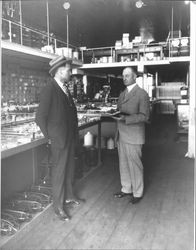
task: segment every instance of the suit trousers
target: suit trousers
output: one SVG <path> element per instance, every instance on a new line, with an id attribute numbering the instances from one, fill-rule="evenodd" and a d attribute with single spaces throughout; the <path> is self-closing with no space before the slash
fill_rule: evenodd
<path id="1" fill-rule="evenodd" d="M 65 148 L 58 148 L 51 146 L 52 155 L 52 159 L 54 166 L 52 169 L 52 184 L 53 202 L 54 208 L 63 208 L 64 203 L 66 199 L 71 199 L 75 198 L 73 191 L 74 169 L 75 171 L 75 147 L 74 140 L 71 140 Z"/>
<path id="2" fill-rule="evenodd" d="M 143 175 L 143 165 L 141 160 L 142 152 L 142 144 L 140 145 L 131 144 L 125 143 L 120 140 L 119 140 L 117 144 L 118 148 L 119 160 L 119 167 L 120 171 L 121 187 L 122 185 L 121 191 L 125 193 L 133 193 L 134 197 L 142 197 L 143 193 L 144 186 Z"/>

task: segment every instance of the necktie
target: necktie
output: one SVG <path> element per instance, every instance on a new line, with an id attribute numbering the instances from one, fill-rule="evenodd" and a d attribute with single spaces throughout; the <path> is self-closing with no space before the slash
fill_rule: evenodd
<path id="1" fill-rule="evenodd" d="M 125 100 L 127 96 L 129 92 L 128 93 L 128 89 L 127 87 L 124 94 L 124 98 Z"/>
<path id="2" fill-rule="evenodd" d="M 72 102 L 72 98 L 69 90 L 67 84 L 64 83 L 63 85 L 63 89 L 68 98 L 69 103 L 71 106 Z"/>
<path id="3" fill-rule="evenodd" d="M 63 86 L 63 90 L 65 94 L 69 97 L 69 92 L 67 84 L 64 83 Z"/>

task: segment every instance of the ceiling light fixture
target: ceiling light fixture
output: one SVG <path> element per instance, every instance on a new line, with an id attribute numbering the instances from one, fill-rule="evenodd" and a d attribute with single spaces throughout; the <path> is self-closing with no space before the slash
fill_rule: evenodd
<path id="1" fill-rule="evenodd" d="M 139 8 L 143 7 L 144 4 L 142 0 L 137 0 L 135 4 L 137 8 Z"/>
<path id="2" fill-rule="evenodd" d="M 187 6 L 189 3 L 189 1 L 184 1 L 184 2 Z"/>
<path id="3" fill-rule="evenodd" d="M 64 9 L 67 10 L 70 8 L 70 3 L 69 2 L 65 2 L 63 5 Z"/>

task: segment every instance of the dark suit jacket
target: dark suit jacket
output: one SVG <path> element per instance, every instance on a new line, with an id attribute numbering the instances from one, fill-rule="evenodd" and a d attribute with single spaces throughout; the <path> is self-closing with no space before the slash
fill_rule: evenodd
<path id="1" fill-rule="evenodd" d="M 37 111 L 36 116 L 36 122 L 40 128 L 46 139 L 51 139 L 51 142 L 54 147 L 63 148 L 67 145 L 70 140 L 74 139 L 78 136 L 78 132 L 77 125 L 78 127 L 77 113 L 76 108 L 72 99 L 70 102 L 67 96 L 59 86 L 55 80 L 51 81 L 43 90 L 40 97 L 40 104 Z"/>
<path id="2" fill-rule="evenodd" d="M 120 138 L 123 142 L 133 144 L 144 144 L 145 142 L 145 122 L 147 122 L 149 118 L 150 106 L 149 101 L 148 93 L 137 85 L 125 96 L 125 91 L 122 92 L 119 97 L 118 102 L 118 109 L 122 112 L 127 114 L 125 117 L 125 121 L 118 121 L 117 124 L 117 138 L 120 134 Z"/>

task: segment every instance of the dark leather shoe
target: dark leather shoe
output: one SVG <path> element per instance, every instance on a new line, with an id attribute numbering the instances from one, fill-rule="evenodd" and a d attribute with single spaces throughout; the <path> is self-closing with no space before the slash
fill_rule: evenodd
<path id="1" fill-rule="evenodd" d="M 65 221 L 69 221 L 70 219 L 70 218 L 65 212 L 62 208 L 57 208 L 56 210 L 55 208 L 55 213 L 60 220 Z"/>
<path id="2" fill-rule="evenodd" d="M 81 203 L 81 201 L 77 199 L 67 199 L 66 201 L 65 199 L 65 204 L 73 204 L 79 206 Z"/>
<path id="3" fill-rule="evenodd" d="M 135 204 L 139 202 L 142 198 L 143 197 L 135 197 L 133 196 L 130 201 L 132 204 Z"/>
<path id="4" fill-rule="evenodd" d="M 128 196 L 132 196 L 132 193 L 125 193 L 121 191 L 119 192 L 114 194 L 114 197 L 117 198 L 122 198 Z"/>

